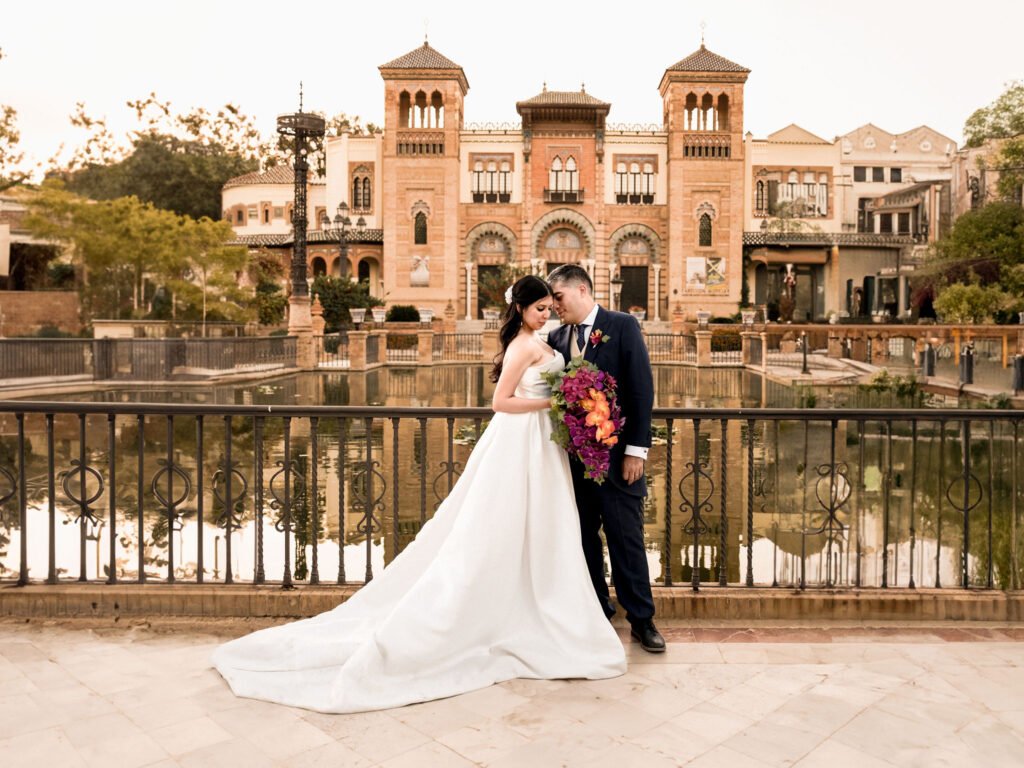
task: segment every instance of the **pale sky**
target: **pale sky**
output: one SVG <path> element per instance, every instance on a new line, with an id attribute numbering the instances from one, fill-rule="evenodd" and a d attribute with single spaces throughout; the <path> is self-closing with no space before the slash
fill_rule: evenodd
<path id="1" fill-rule="evenodd" d="M 584 81 L 587 92 L 612 104 L 609 122 L 657 123 L 662 115 L 657 86 L 664 69 L 699 48 L 703 21 L 707 48 L 752 70 L 746 86 L 744 128 L 760 138 L 793 122 L 829 140 L 869 121 L 895 134 L 926 124 L 962 144 L 962 125 L 971 112 L 998 97 L 1008 80 L 1024 79 L 1024 56 L 1021 51 L 1024 5 L 1020 0 L 808 2 L 804 0 L 677 2 L 540 2 L 524 0 L 437 3 L 376 0 L 325 4 L 253 0 L 180 0 L 158 3 L 118 0 L 5 2 L 0 18 L 0 102 L 17 108 L 23 146 L 32 161 L 48 159 L 62 142 L 73 147 L 84 137 L 67 122 L 77 100 L 85 102 L 89 114 L 106 116 L 118 136 L 135 124 L 124 102 L 155 92 L 177 110 L 235 102 L 271 136 L 277 114 L 296 110 L 299 80 L 305 83 L 305 108 L 333 114 L 343 111 L 379 124 L 383 114 L 383 89 L 377 66 L 422 44 L 426 25 L 431 45 L 463 67 L 471 86 L 466 101 L 467 122 L 518 120 L 514 103 L 540 92 L 544 80 L 552 90 L 577 90 Z M 303 11 L 300 22 L 294 23 L 293 11 Z"/>

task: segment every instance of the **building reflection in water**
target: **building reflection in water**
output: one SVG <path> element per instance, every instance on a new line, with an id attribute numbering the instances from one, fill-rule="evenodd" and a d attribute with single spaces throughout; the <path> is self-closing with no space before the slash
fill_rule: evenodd
<path id="1" fill-rule="evenodd" d="M 884 563 L 890 585 L 906 586 L 910 578 L 910 547 L 914 547 L 914 581 L 921 586 L 944 584 L 957 583 L 963 537 L 962 518 L 947 506 L 942 508 L 942 549 L 937 555 L 936 532 L 942 495 L 936 479 L 944 462 L 952 479 L 960 463 L 952 425 L 944 443 L 936 428 L 920 432 L 915 455 L 907 434 L 886 434 L 886 425 L 838 422 L 835 441 L 844 472 L 837 485 L 850 497 L 836 515 L 837 530 L 820 530 L 829 517 L 822 504 L 821 466 L 827 463 L 832 439 L 829 422 L 755 422 L 752 483 L 747 472 L 747 421 L 702 420 L 674 422 L 671 433 L 673 484 L 666 488 L 669 433 L 664 422 L 657 423 L 649 463 L 645 522 L 653 580 L 687 585 L 697 568 L 702 583 L 744 583 L 747 577 L 747 498 L 754 493 L 753 581 L 759 585 L 850 585 L 858 575 L 863 586 L 880 584 Z M 249 385 L 201 390 L 107 392 L 77 400 L 262 404 L 480 407 L 489 405 L 493 390 L 484 365 L 461 365 L 287 376 Z M 412 540 L 457 479 L 486 421 L 406 418 L 399 421 L 396 454 L 392 419 L 378 419 L 371 424 L 369 441 L 379 474 L 374 480 L 384 510 L 370 541 L 371 565 L 376 573 Z M 365 489 L 366 429 L 364 419 L 350 420 L 343 440 L 337 419 L 322 419 L 319 425 L 319 495 L 295 499 L 296 536 L 290 557 L 297 580 L 308 576 L 309 514 L 318 510 L 320 580 L 330 584 L 338 572 L 338 541 L 344 542 L 346 578 L 359 582 L 365 573 L 366 536 L 357 529 L 364 516 L 357 502 Z M 747 370 L 659 366 L 655 370 L 656 406 L 684 408 L 794 406 L 802 395 Z M 197 566 L 197 507 L 194 488 L 171 532 L 148 483 L 166 458 L 167 420 L 155 416 L 144 423 L 145 570 L 155 580 L 166 576 L 168 534 L 174 537 L 176 577 L 193 580 Z M 138 421 L 121 416 L 115 421 L 118 577 L 129 581 L 137 576 Z M 45 422 L 31 415 L 26 418 L 30 526 L 29 557 L 32 579 L 45 578 L 48 560 Z M 206 579 L 223 578 L 225 550 L 222 530 L 214 522 L 223 512 L 209 482 L 224 454 L 224 419 L 206 419 L 203 452 L 205 475 L 203 535 Z M 280 580 L 284 566 L 283 536 L 277 528 L 268 483 L 284 456 L 282 420 L 270 417 L 264 423 L 264 485 L 267 502 L 263 527 L 266 578 Z M 58 490 L 56 535 L 59 578 L 78 578 L 81 532 L 75 520 L 80 512 Z M 257 542 L 252 492 L 235 511 L 242 524 L 232 537 L 232 571 L 239 580 L 252 579 Z M 104 579 L 109 540 L 109 488 L 92 504 L 97 522 L 86 526 L 86 577 Z M 78 418 L 58 415 L 53 422 L 57 471 L 70 470 L 79 453 Z M 17 570 L 18 518 L 9 507 L 0 511 L 0 576 L 8 578 Z M 178 418 L 174 425 L 174 462 L 194 477 L 197 449 L 194 419 Z M 232 453 L 252 489 L 255 445 L 251 420 L 234 419 Z M 1000 506 L 1011 494 L 999 492 L 1008 477 L 1009 449 L 993 451 L 996 542 L 1010 514 Z M 107 467 L 107 421 L 101 416 L 86 419 L 87 461 L 95 467 Z M 291 452 L 308 478 L 311 434 L 308 419 L 293 419 Z M 692 515 L 695 464 L 707 475 L 697 478 L 705 528 L 695 541 L 684 530 Z M 9 454 L 16 429 L 14 417 L 0 415 L 0 439 Z M 987 569 L 987 552 L 979 546 L 968 554 L 981 583 Z M 891 478 L 887 536 L 883 511 L 887 476 Z M 979 477 L 989 472 L 987 453 L 974 460 Z M 992 442 L 998 450 L 1013 438 L 997 429 Z M 671 548 L 665 548 L 666 508 L 671 517 Z M 912 506 L 910 477 L 919 477 Z M 344 488 L 338 479 L 344 461 Z M 1004 564 L 996 578 L 1006 580 Z"/>

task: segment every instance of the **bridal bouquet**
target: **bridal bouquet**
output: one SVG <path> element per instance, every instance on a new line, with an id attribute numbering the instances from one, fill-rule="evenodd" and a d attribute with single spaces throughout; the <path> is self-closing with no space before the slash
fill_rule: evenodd
<path id="1" fill-rule="evenodd" d="M 625 422 L 617 402 L 615 378 L 579 357 L 561 372 L 541 374 L 552 388 L 552 405 L 550 413 L 554 428 L 552 439 L 583 464 L 586 477 L 601 485 L 608 475 L 611 449 L 618 441 L 618 436 Z"/>

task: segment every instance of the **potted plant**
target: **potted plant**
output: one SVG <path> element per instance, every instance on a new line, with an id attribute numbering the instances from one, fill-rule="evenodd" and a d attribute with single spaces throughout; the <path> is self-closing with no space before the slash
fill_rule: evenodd
<path id="1" fill-rule="evenodd" d="M 628 313 L 639 321 L 644 321 L 646 318 L 646 310 L 644 307 L 637 305 L 629 306 Z"/>

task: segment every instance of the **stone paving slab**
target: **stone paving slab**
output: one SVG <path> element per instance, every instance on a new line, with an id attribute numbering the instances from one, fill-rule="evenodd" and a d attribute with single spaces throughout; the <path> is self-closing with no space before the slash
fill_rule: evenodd
<path id="1" fill-rule="evenodd" d="M 362 766 L 530 766 L 727 766 L 830 766 L 1021 766 L 1024 756 L 1024 626 L 1008 624 L 808 625 L 662 623 L 669 651 L 656 657 L 645 653 L 622 633 L 629 660 L 628 674 L 608 681 L 512 681 L 453 698 L 388 711 L 334 716 L 234 697 L 207 660 L 216 644 L 270 623 L 266 621 L 0 621 L 0 766 Z"/>

